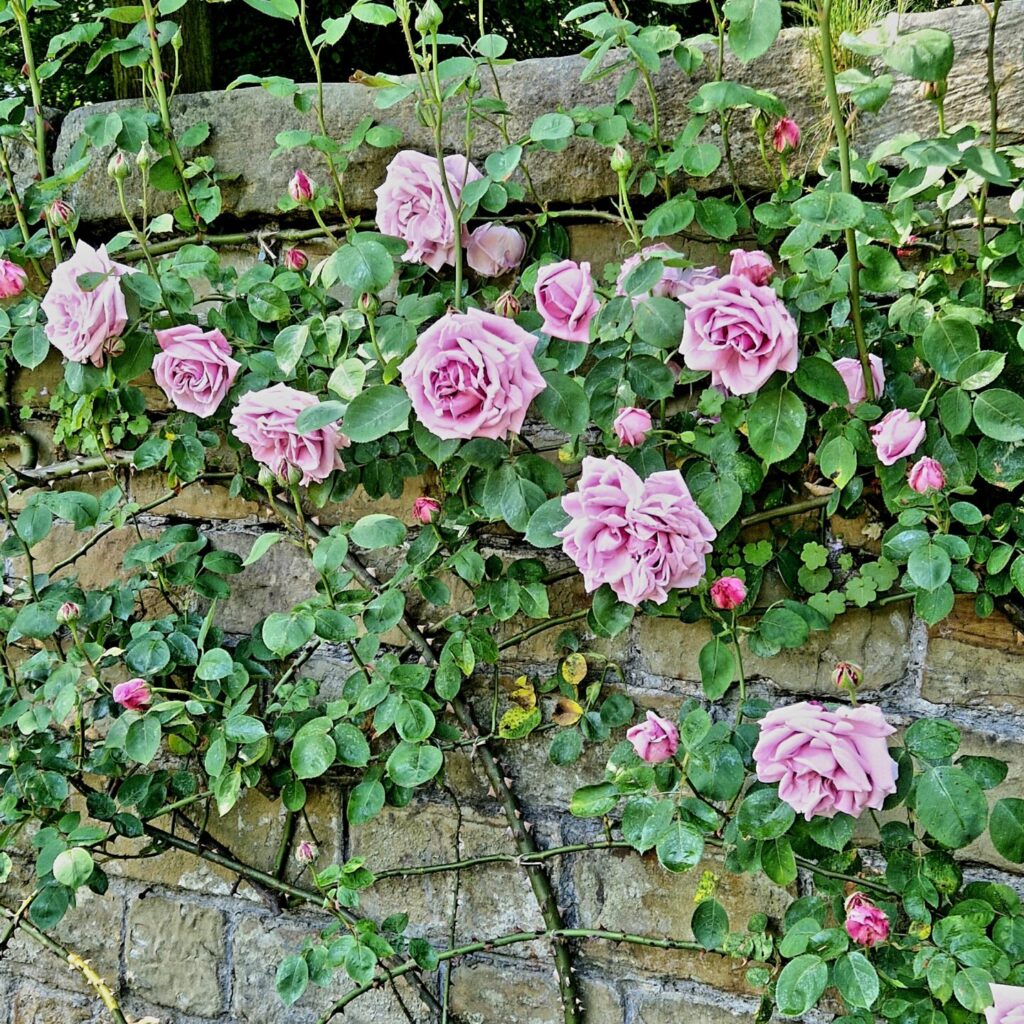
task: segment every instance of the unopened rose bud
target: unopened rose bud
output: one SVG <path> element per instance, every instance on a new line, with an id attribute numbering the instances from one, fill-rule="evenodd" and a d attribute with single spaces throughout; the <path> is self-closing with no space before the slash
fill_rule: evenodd
<path id="1" fill-rule="evenodd" d="M 911 490 L 921 494 L 927 494 L 931 491 L 941 491 L 946 485 L 946 474 L 942 467 L 942 463 L 935 459 L 931 459 L 926 456 L 914 463 L 907 475 L 907 481 Z"/>
<path id="2" fill-rule="evenodd" d="M 790 118 L 782 118 L 775 124 L 772 135 L 772 147 L 777 153 L 784 154 L 796 149 L 800 145 L 801 133 L 799 127 L 795 121 Z"/>
<path id="3" fill-rule="evenodd" d="M 297 486 L 301 481 L 303 477 L 303 471 L 297 466 L 290 464 L 283 468 L 277 479 L 281 486 L 290 487 Z"/>
<path id="4" fill-rule="evenodd" d="M 440 503 L 435 499 L 426 496 L 422 496 L 415 499 L 413 506 L 413 517 L 419 522 L 425 525 L 434 521 L 441 509 Z"/>
<path id="5" fill-rule="evenodd" d="M 435 0 L 427 0 L 416 19 L 414 25 L 417 32 L 422 36 L 427 36 L 437 31 L 443 20 L 443 13 Z"/>
<path id="6" fill-rule="evenodd" d="M 948 82 L 944 79 L 933 81 L 922 81 L 918 88 L 918 95 L 920 99 L 935 102 L 944 98 L 947 92 Z"/>
<path id="7" fill-rule="evenodd" d="M 108 162 L 107 171 L 109 176 L 115 180 L 122 181 L 131 175 L 131 166 L 126 155 L 122 151 L 118 150 L 113 153 Z"/>
<path id="8" fill-rule="evenodd" d="M 266 490 L 272 490 L 278 485 L 278 480 L 275 474 L 266 466 L 261 466 L 258 473 L 258 483 Z"/>
<path id="9" fill-rule="evenodd" d="M 150 704 L 152 697 L 151 691 L 146 681 L 140 678 L 136 678 L 117 685 L 113 689 L 113 700 L 127 710 L 132 711 L 140 711 Z"/>
<path id="10" fill-rule="evenodd" d="M 509 291 L 504 291 L 496 300 L 494 306 L 494 312 L 498 315 L 506 318 L 513 319 L 521 313 L 521 305 L 517 298 Z"/>
<path id="11" fill-rule="evenodd" d="M 58 610 L 56 618 L 59 625 L 66 625 L 77 621 L 80 616 L 80 608 L 75 602 L 64 602 Z"/>
<path id="12" fill-rule="evenodd" d="M 159 155 L 146 139 L 136 155 L 135 161 L 137 166 L 141 171 L 145 172 L 159 159 Z"/>
<path id="13" fill-rule="evenodd" d="M 301 249 L 293 248 L 286 251 L 284 257 L 284 265 L 289 271 L 299 272 L 303 271 L 308 265 L 308 257 Z"/>
<path id="14" fill-rule="evenodd" d="M 410 15 L 410 8 L 408 0 L 395 0 L 394 9 L 397 16 L 402 23 L 405 23 L 408 19 Z"/>
<path id="15" fill-rule="evenodd" d="M 732 611 L 742 605 L 747 596 L 746 586 L 742 580 L 733 576 L 724 576 L 715 581 L 710 590 L 710 596 L 713 606 L 720 610 Z"/>
<path id="16" fill-rule="evenodd" d="M 15 298 L 23 292 L 27 283 L 27 273 L 22 267 L 6 259 L 0 259 L 0 299 Z"/>
<path id="17" fill-rule="evenodd" d="M 633 162 L 630 153 L 622 145 L 616 145 L 612 153 L 610 160 L 611 169 L 617 174 L 622 175 L 628 174 L 632 167 Z"/>
<path id="18" fill-rule="evenodd" d="M 302 865 L 306 865 L 311 863 L 318 857 L 318 849 L 315 844 L 307 840 L 304 840 L 299 843 L 295 854 L 295 858 L 298 863 Z"/>
<path id="19" fill-rule="evenodd" d="M 297 169 L 289 183 L 288 190 L 291 197 L 297 204 L 309 204 L 315 197 L 317 185 L 302 169 Z"/>
<path id="20" fill-rule="evenodd" d="M 358 310 L 366 316 L 371 317 L 376 315 L 380 307 L 380 303 L 377 297 L 373 293 L 365 292 L 359 296 L 357 303 Z"/>
<path id="21" fill-rule="evenodd" d="M 851 662 L 841 661 L 835 665 L 833 672 L 833 683 L 839 689 L 843 689 L 852 692 L 859 688 L 863 681 L 863 671 L 860 665 Z"/>
<path id="22" fill-rule="evenodd" d="M 61 199 L 55 199 L 46 209 L 46 216 L 49 223 L 55 227 L 63 227 L 73 223 L 75 216 L 74 208 L 68 203 Z"/>

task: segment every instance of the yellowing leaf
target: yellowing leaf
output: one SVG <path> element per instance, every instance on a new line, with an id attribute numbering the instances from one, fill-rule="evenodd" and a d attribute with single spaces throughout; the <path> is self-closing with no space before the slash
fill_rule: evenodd
<path id="1" fill-rule="evenodd" d="M 526 676 L 521 676 L 514 682 L 514 687 L 510 695 L 510 699 L 518 706 L 528 711 L 536 707 L 537 703 L 537 699 L 535 689 Z"/>
<path id="2" fill-rule="evenodd" d="M 554 713 L 552 717 L 554 722 L 561 726 L 571 726 L 576 724 L 582 716 L 583 712 L 583 708 L 575 701 L 567 698 L 561 698 L 557 701 Z"/>
<path id="3" fill-rule="evenodd" d="M 498 724 L 498 735 L 505 739 L 516 739 L 524 737 L 534 730 L 541 723 L 541 712 L 536 708 L 529 710 L 516 706 L 508 709 L 503 715 Z"/>
<path id="4" fill-rule="evenodd" d="M 567 656 L 561 664 L 561 673 L 564 680 L 571 685 L 578 685 L 586 676 L 588 669 L 587 661 L 583 654 L 576 652 Z"/>

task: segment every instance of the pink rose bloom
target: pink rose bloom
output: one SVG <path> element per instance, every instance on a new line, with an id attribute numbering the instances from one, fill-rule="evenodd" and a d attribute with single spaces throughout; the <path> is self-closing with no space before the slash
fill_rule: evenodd
<path id="1" fill-rule="evenodd" d="M 730 274 L 745 277 L 756 285 L 764 286 L 770 282 L 775 273 L 775 268 L 769 256 L 761 250 L 749 251 L 741 249 L 732 249 L 731 256 Z"/>
<path id="2" fill-rule="evenodd" d="M 994 1005 L 985 1010 L 986 1024 L 1024 1024 L 1024 987 L 994 984 L 990 984 Z"/>
<path id="3" fill-rule="evenodd" d="M 926 433 L 926 425 L 922 420 L 904 409 L 894 409 L 871 427 L 870 431 L 877 455 L 881 463 L 886 466 L 892 465 L 900 459 L 912 455 L 924 440 Z"/>
<path id="4" fill-rule="evenodd" d="M 441 508 L 440 503 L 435 499 L 426 496 L 422 496 L 415 499 L 413 506 L 413 517 L 419 522 L 425 525 L 430 523 L 434 520 Z"/>
<path id="5" fill-rule="evenodd" d="M 671 758 L 678 749 L 679 741 L 678 729 L 673 722 L 659 716 L 652 711 L 647 711 L 645 722 L 633 726 L 626 732 L 626 737 L 633 746 L 638 756 L 645 761 L 652 764 L 661 763 Z"/>
<path id="6" fill-rule="evenodd" d="M 865 947 L 872 947 L 888 939 L 890 928 L 888 916 L 861 892 L 853 892 L 844 903 L 846 913 L 845 930 L 852 940 Z M 1023 1016 L 1020 1024 L 1024 1024 Z"/>
<path id="7" fill-rule="evenodd" d="M 793 119 L 783 117 L 774 125 L 772 136 L 772 147 L 777 153 L 784 154 L 799 147 L 801 136 L 800 128 Z"/>
<path id="8" fill-rule="evenodd" d="M 802 702 L 773 709 L 762 719 L 760 737 L 753 753 L 758 779 L 765 783 L 779 783 L 779 798 L 809 821 L 816 816 L 832 818 L 838 811 L 858 818 L 866 808 L 880 809 L 885 798 L 895 792 L 897 767 L 888 752 L 886 737 L 896 732 L 877 707 L 868 704 L 855 707 L 839 706 L 832 711 L 817 702 Z"/>
<path id="9" fill-rule="evenodd" d="M 41 307 L 47 318 L 45 333 L 50 341 L 69 361 L 82 363 L 91 362 L 98 367 L 103 365 L 105 347 L 110 340 L 119 337 L 128 321 L 125 300 L 119 281 L 120 276 L 134 272 L 130 267 L 111 261 L 103 245 L 97 250 L 80 240 L 72 256 L 56 267 Z M 78 278 L 88 274 L 105 274 L 97 286 L 87 291 L 79 285 Z"/>
<path id="10" fill-rule="evenodd" d="M 846 407 L 850 411 L 866 399 L 866 390 L 862 366 L 858 358 L 845 357 L 834 361 L 833 365 L 842 378 L 846 386 L 849 397 L 849 403 Z M 882 360 L 878 355 L 869 354 L 869 363 L 876 400 L 884 393 L 885 379 Z"/>
<path id="11" fill-rule="evenodd" d="M 544 319 L 543 331 L 553 337 L 568 341 L 585 343 L 589 341 L 590 322 L 599 310 L 600 304 L 594 293 L 594 286 L 588 261 L 578 264 L 569 259 L 539 268 L 534 291 L 537 309 Z"/>
<path id="12" fill-rule="evenodd" d="M 933 490 L 942 490 L 946 484 L 946 477 L 941 463 L 931 457 L 924 457 L 912 466 L 908 474 L 908 484 L 912 490 L 920 494 L 925 494 Z"/>
<path id="13" fill-rule="evenodd" d="M 243 395 L 233 410 L 230 419 L 235 437 L 249 446 L 256 461 L 266 466 L 279 478 L 286 477 L 291 467 L 301 472 L 301 485 L 323 481 L 336 469 L 341 467 L 339 451 L 349 445 L 349 441 L 333 423 L 302 434 L 296 428 L 296 419 L 303 410 L 319 403 L 315 396 L 278 383 L 272 387 Z"/>
<path id="14" fill-rule="evenodd" d="M 377 197 L 377 225 L 381 232 L 401 238 L 408 246 L 402 257 L 405 262 L 424 263 L 436 271 L 444 265 L 454 265 L 455 238 L 453 221 L 446 200 L 440 169 L 435 158 L 408 149 L 398 153 L 388 165 L 384 182 L 374 191 Z M 461 155 L 451 155 L 444 159 L 445 172 L 453 202 L 458 203 L 465 183 L 481 179 L 481 173 Z"/>
<path id="15" fill-rule="evenodd" d="M 694 268 L 685 268 L 663 265 L 661 276 L 649 292 L 632 296 L 631 300 L 634 307 L 650 296 L 667 297 L 684 301 L 693 289 L 718 278 L 719 274 L 716 267 Z M 616 282 L 616 294 L 622 296 L 626 294 L 625 283 L 631 272 L 638 266 L 652 258 L 673 259 L 680 259 L 681 255 L 664 243 L 658 243 L 644 248 L 639 252 L 628 257 L 622 264 Z"/>
<path id="16" fill-rule="evenodd" d="M 799 359 L 797 325 L 772 288 L 757 285 L 744 276 L 729 274 L 693 291 L 686 301 L 688 307 L 680 349 L 685 365 L 692 370 L 710 370 L 712 385 L 722 384 L 731 394 L 742 395 L 757 391 L 776 370 L 795 371 Z"/>
<path id="17" fill-rule="evenodd" d="M 480 275 L 490 277 L 497 277 L 515 270 L 521 262 L 526 250 L 526 242 L 521 233 L 514 228 L 492 223 L 485 223 L 475 228 L 469 237 L 467 245 L 467 261 L 469 266 Z"/>
<path id="18" fill-rule="evenodd" d="M 150 704 L 152 697 L 148 684 L 142 678 L 136 678 L 114 686 L 113 692 L 113 700 L 129 711 L 137 711 L 141 710 Z"/>
<path id="19" fill-rule="evenodd" d="M 503 440 L 511 433 L 520 433 L 530 403 L 546 386 L 532 358 L 537 339 L 510 319 L 476 309 L 469 309 L 464 313 L 449 312 L 419 335 L 414 352 L 400 365 L 401 377 L 420 422 L 436 436 L 446 439 L 490 438 Z"/>
<path id="20" fill-rule="evenodd" d="M 602 459 L 587 456 L 583 461 L 583 468 L 576 491 L 562 498 L 562 507 L 572 521 L 556 535 L 562 539 L 564 551 L 580 569 L 587 592 L 592 592 L 607 582 L 620 600 L 635 606 L 646 600 L 663 603 L 671 589 L 693 587 L 703 576 L 716 531 L 693 500 L 680 473 L 676 471 L 658 472 L 643 481 L 628 465 L 613 457 Z"/>
<path id="21" fill-rule="evenodd" d="M 634 407 L 625 407 L 620 409 L 613 423 L 613 430 L 620 444 L 629 447 L 634 447 L 642 445 L 652 427 L 652 419 L 648 411 Z"/>
<path id="22" fill-rule="evenodd" d="M 742 605 L 748 594 L 744 583 L 741 579 L 731 576 L 726 576 L 718 579 L 710 588 L 710 595 L 711 601 L 715 608 L 722 610 L 731 611 Z"/>
<path id="23" fill-rule="evenodd" d="M 27 282 L 27 274 L 25 270 L 16 264 L 6 259 L 0 259 L 0 299 L 6 299 L 15 297 L 21 294 Z"/>
<path id="24" fill-rule="evenodd" d="M 231 347 L 220 330 L 203 331 L 196 325 L 186 324 L 154 332 L 162 351 L 154 357 L 153 372 L 156 382 L 176 408 L 203 417 L 211 416 L 226 396 L 241 365 L 231 357 Z"/>

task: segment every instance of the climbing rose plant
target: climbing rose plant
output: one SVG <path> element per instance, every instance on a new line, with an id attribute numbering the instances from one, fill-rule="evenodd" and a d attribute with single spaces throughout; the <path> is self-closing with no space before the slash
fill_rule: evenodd
<path id="1" fill-rule="evenodd" d="M 959 855 L 985 836 L 1006 860 L 1024 863 L 1024 800 L 987 796 L 1008 774 L 997 758 L 961 755 L 959 729 L 943 720 L 892 721 L 870 697 L 874 667 L 839 663 L 824 701 L 769 702 L 748 692 L 744 656 L 766 660 L 828 631 L 848 610 L 902 604 L 933 626 L 966 594 L 981 618 L 1000 608 L 1019 623 L 1015 594 L 1023 594 L 1024 331 L 1019 322 L 1024 156 L 998 139 L 998 81 L 988 81 L 992 124 L 945 127 L 944 98 L 955 53 L 943 31 L 871 32 L 838 40 L 852 67 L 835 74 L 829 2 L 806 12 L 818 32 L 832 135 L 814 154 L 775 95 L 713 75 L 693 93 L 690 123 L 665 135 L 652 80 L 666 64 L 693 75 L 708 53 L 670 24 L 638 28 L 609 3 L 586 3 L 566 16 L 587 39 L 582 85 L 612 77 L 614 103 L 540 112 L 523 132 L 500 96 L 506 41 L 481 25 L 479 39 L 446 36 L 437 4 L 365 2 L 316 29 L 293 0 L 247 0 L 259 12 L 301 26 L 317 85 L 243 76 L 313 116 L 317 128 L 281 132 L 276 155 L 296 166 L 279 206 L 294 226 L 261 234 L 267 257 L 240 271 L 218 248 L 244 239 L 218 233 L 222 176 L 203 148 L 210 125 L 171 126 L 165 54 L 178 45 L 177 0 L 117 8 L 128 35 L 97 45 L 103 24 L 83 22 L 48 43 L 48 74 L 77 45 L 144 71 L 145 105 L 91 117 L 57 173 L 47 167 L 40 110 L 46 80 L 27 51 L 28 95 L 0 100 L 3 167 L 16 140 L 36 147 L 40 177 L 22 192 L 5 176 L 12 225 L 0 230 L 0 326 L 8 381 L 57 352 L 66 362 L 48 407 L 67 460 L 39 466 L 24 410 L 7 409 L 23 457 L 3 470 L 4 649 L 0 695 L 0 876 L 28 857 L 35 867 L 6 929 L 62 952 L 49 935 L 84 889 L 105 892 L 109 859 L 177 849 L 216 861 L 260 887 L 321 908 L 335 920 L 279 966 L 277 990 L 287 1004 L 344 971 L 354 984 L 325 1020 L 387 976 L 417 975 L 463 954 L 540 938 L 551 940 L 568 1024 L 582 1019 L 571 961 L 577 939 L 649 944 L 738 959 L 762 1001 L 758 1021 L 830 1007 L 848 1024 L 1019 1024 L 1024 1018 L 1024 907 L 1009 886 L 964 878 Z M 202 824 L 259 786 L 299 820 L 313 785 L 344 783 L 352 828 L 445 779 L 446 755 L 469 745 L 501 802 L 544 918 L 544 928 L 445 950 L 420 939 L 402 909 L 380 922 L 361 914 L 359 893 L 375 885 L 374 863 L 331 864 L 311 836 L 279 851 L 274 872 L 261 872 L 210 845 Z M 808 886 L 779 919 L 730 920 L 705 870 L 688 937 L 565 927 L 548 881 L 547 862 L 573 852 L 619 848 L 653 855 L 667 872 L 693 872 L 712 849 L 728 871 Z M 605 751 L 606 772 L 575 791 L 569 811 L 598 825 L 583 845 L 542 850 L 522 823 L 500 760 L 506 746 L 543 731 L 551 766 L 568 767 L 592 746 Z M 551 208 L 533 188 L 530 161 L 570 146 L 605 151 L 618 186 L 612 215 L 626 238 L 618 261 L 602 268 L 572 259 L 563 222 L 596 214 Z M 639 615 L 708 626 L 698 659 L 703 698 L 638 710 L 622 667 L 601 651 Z M 361 76 L 382 114 L 340 140 L 326 132 L 320 58 L 356 21 L 400 28 L 415 76 Z M 237 577 L 278 545 L 308 561 L 316 583 L 298 605 L 273 610 L 243 637 L 225 632 L 220 613 Z M 216 481 L 272 518 L 246 553 L 216 548 L 197 525 L 142 522 L 194 484 Z M 852 114 L 879 110 L 893 86 L 892 70 L 916 78 L 940 128 L 854 153 L 845 132 Z M 106 152 L 127 228 L 105 240 L 80 238 L 70 188 Z M 766 53 L 780 28 L 779 2 L 731 3 L 715 16 L 719 44 L 744 63 Z M 372 221 L 345 207 L 344 171 L 366 146 L 390 152 Z M 524 640 L 547 631 L 558 667 L 474 702 Z M 731 137 L 750 131 L 762 148 L 766 188 L 751 195 L 732 176 Z M 100 585 L 82 582 L 79 561 L 115 528 L 137 537 Z M 386 120 L 393 105 L 409 103 L 436 145 L 419 153 Z M 406 509 L 324 526 L 356 491 Z M 51 3 L 4 0 L 0 26 L 45 22 Z M 303 669 L 318 648 L 346 665 L 329 693 Z M 566 615 L 551 615 L 550 588 L 575 582 L 588 596 Z M 128 473 L 144 471 L 168 487 L 144 505 L 125 488 Z M 474 125 L 487 121 L 503 141 L 493 153 L 473 147 Z M 81 534 L 70 554 L 52 563 L 54 530 Z M 148 410 L 142 385 L 150 372 L 170 411 Z M 444 152 L 445 125 L 466 126 L 463 152 Z M 861 523 L 861 545 L 831 530 L 837 516 Z M 84 971 L 116 1021 L 123 1018 L 108 985 Z M 695 235 L 721 254 L 712 265 L 692 256 Z M 985 7 L 995 40 L 1000 0 Z"/>

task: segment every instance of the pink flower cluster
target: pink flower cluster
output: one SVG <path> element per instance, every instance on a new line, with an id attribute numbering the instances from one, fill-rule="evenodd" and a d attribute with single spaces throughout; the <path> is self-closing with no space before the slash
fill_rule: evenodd
<path id="1" fill-rule="evenodd" d="M 607 583 L 621 601 L 636 606 L 645 600 L 663 604 L 672 589 L 694 587 L 701 579 L 717 532 L 696 504 L 678 471 L 656 472 L 644 481 L 626 464 L 613 456 L 606 458 L 585 457 L 577 490 L 562 499 L 562 506 L 571 521 L 559 534 L 564 550 L 581 571 L 588 593 Z"/>
<path id="2" fill-rule="evenodd" d="M 994 1005 L 985 1010 L 986 1024 L 1024 1024 L 1024 987 L 992 984 L 991 989 Z"/>
<path id="3" fill-rule="evenodd" d="M 896 732 L 876 706 L 864 705 L 855 707 L 839 706 L 832 710 L 817 702 L 801 702 L 772 710 L 762 719 L 760 737 L 753 753 L 758 779 L 763 783 L 779 783 L 779 798 L 808 820 L 817 817 L 831 817 L 840 812 L 858 818 L 866 808 L 880 809 L 885 798 L 895 792 L 896 765 L 888 751 L 886 737 Z"/>
<path id="4" fill-rule="evenodd" d="M 547 386 L 532 358 L 537 339 L 511 320 L 486 311 L 471 308 L 464 313 L 449 312 L 425 330 L 417 339 L 416 347 L 400 366 L 401 377 L 420 422 L 436 436 L 447 439 L 491 438 L 502 439 L 521 430 L 530 402 Z"/>

